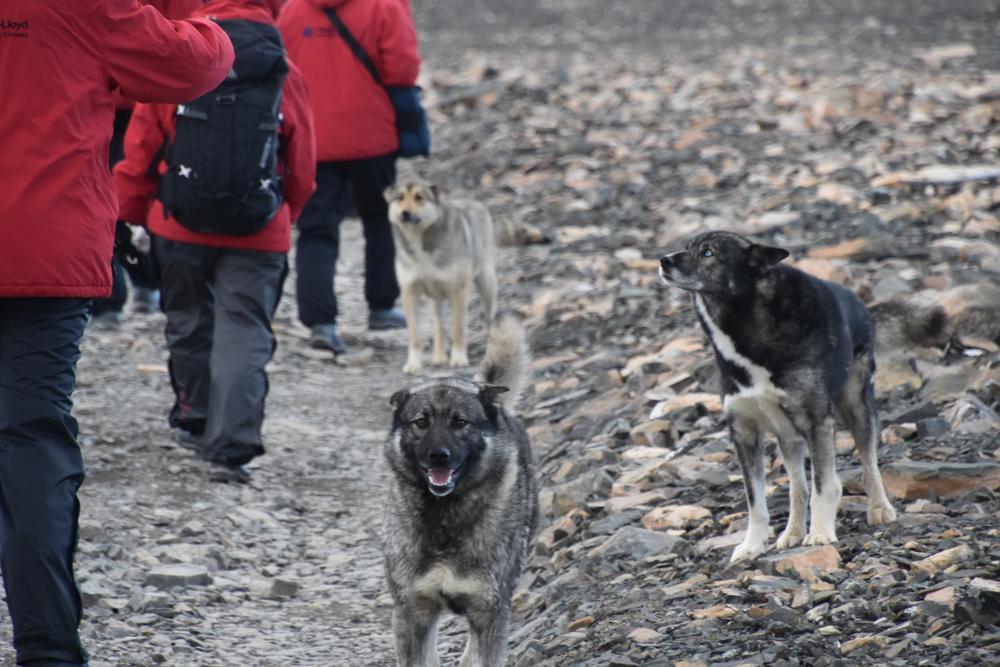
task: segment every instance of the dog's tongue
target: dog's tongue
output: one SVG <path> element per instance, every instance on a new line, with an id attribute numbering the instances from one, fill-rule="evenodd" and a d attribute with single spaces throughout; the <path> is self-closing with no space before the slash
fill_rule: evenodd
<path id="1" fill-rule="evenodd" d="M 439 468 L 437 469 L 432 469 L 428 470 L 428 476 L 432 484 L 436 486 L 445 486 L 450 482 L 452 474 L 451 470 L 447 468 Z"/>

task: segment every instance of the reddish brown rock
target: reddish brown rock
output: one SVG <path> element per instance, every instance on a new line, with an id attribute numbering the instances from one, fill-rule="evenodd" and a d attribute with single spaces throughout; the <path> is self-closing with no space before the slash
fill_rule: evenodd
<path id="1" fill-rule="evenodd" d="M 944 497 L 963 494 L 981 488 L 993 490 L 1000 488 L 1000 464 L 980 462 L 976 463 L 926 462 L 898 461 L 881 468 L 884 485 L 888 494 L 897 498 L 910 499 Z"/>
<path id="2" fill-rule="evenodd" d="M 796 548 L 765 555 L 757 559 L 756 564 L 766 573 L 798 578 L 805 581 L 816 581 L 819 575 L 828 573 L 840 568 L 841 562 L 841 557 L 835 546 L 831 544 L 821 546 Z"/>

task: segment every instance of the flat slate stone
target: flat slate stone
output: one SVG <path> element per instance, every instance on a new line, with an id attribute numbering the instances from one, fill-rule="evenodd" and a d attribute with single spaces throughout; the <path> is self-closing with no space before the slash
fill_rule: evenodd
<path id="1" fill-rule="evenodd" d="M 203 586 L 211 583 L 211 577 L 206 567 L 184 563 L 176 563 L 157 566 L 148 573 L 145 580 L 146 585 L 153 586 L 161 590 L 165 590 L 176 587 L 191 586 Z"/>

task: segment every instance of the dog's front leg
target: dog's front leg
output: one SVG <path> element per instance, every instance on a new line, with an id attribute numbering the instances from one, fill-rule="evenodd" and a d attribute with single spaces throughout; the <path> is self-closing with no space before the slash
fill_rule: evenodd
<path id="1" fill-rule="evenodd" d="M 469 287 L 468 282 L 464 282 L 451 293 L 451 306 L 453 322 L 452 347 L 450 361 L 450 367 L 463 367 L 468 366 L 465 335 L 465 321 L 467 312 Z"/>
<path id="2" fill-rule="evenodd" d="M 497 609 L 492 617 L 481 624 L 470 615 L 470 638 L 462 657 L 460 667 L 502 667 L 507 653 L 508 633 L 510 621 L 510 611 L 506 609 Z"/>
<path id="3" fill-rule="evenodd" d="M 401 297 L 407 324 L 409 342 L 407 359 L 403 368 L 403 372 L 409 374 L 417 374 L 421 372 L 422 368 L 421 350 L 418 332 L 417 312 L 419 304 L 420 294 L 416 284 L 411 282 L 402 285 Z"/>
<path id="4" fill-rule="evenodd" d="M 415 613 L 411 610 L 405 611 L 398 608 L 394 609 L 393 622 L 396 637 L 397 653 L 397 662 L 400 667 L 440 667 L 440 662 L 437 654 L 436 641 L 437 619 L 436 614 L 431 616 Z"/>
<path id="5" fill-rule="evenodd" d="M 813 427 L 810 442 L 810 454 L 812 462 L 812 492 L 810 504 L 810 531 L 803 541 L 807 545 L 821 545 L 836 542 L 836 516 L 842 493 L 842 486 L 836 468 L 835 431 L 833 416 L 828 416 Z"/>
<path id="6" fill-rule="evenodd" d="M 744 541 L 732 552 L 731 563 L 744 559 L 754 559 L 765 551 L 768 533 L 769 515 L 765 494 L 764 450 L 757 425 L 749 420 L 738 418 L 731 420 L 730 428 L 743 475 L 749 515 L 749 524 Z"/>
<path id="7" fill-rule="evenodd" d="M 444 301 L 441 299 L 434 299 L 433 305 L 434 319 L 434 329 L 433 350 L 431 363 L 436 366 L 441 366 L 445 364 L 447 360 L 445 346 Z"/>
<path id="8" fill-rule="evenodd" d="M 808 489 L 805 468 L 805 456 L 808 445 L 804 437 L 796 433 L 791 435 L 782 434 L 779 438 L 779 445 L 785 467 L 789 477 L 789 490 L 790 510 L 786 527 L 776 541 L 776 549 L 785 549 L 799 545 L 807 534 L 807 517 Z"/>
<path id="9" fill-rule="evenodd" d="M 468 639 L 464 650 L 460 660 L 459 667 L 481 667 L 480 656 L 480 648 L 478 634 L 474 629 L 470 627 Z"/>

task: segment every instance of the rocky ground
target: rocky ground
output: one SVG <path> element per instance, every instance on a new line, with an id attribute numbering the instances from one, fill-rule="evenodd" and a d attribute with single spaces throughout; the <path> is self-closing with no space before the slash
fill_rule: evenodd
<path id="1" fill-rule="evenodd" d="M 507 248 L 501 260 L 501 303 L 523 315 L 531 333 L 534 379 L 522 407 L 537 453 L 545 519 L 517 601 L 510 665 L 949 665 L 1000 662 L 1000 218 L 999 65 L 995 8 L 990 2 L 926 2 L 902 12 L 894 2 L 778 0 L 681 1 L 513 0 L 501 3 L 414 0 L 427 60 L 424 82 L 435 135 L 435 159 L 415 166 L 450 192 L 480 198 L 508 230 L 532 229 L 552 243 Z M 378 556 L 379 502 L 386 479 L 379 448 L 389 425 L 388 396 L 403 384 L 404 335 L 365 333 L 357 224 L 350 223 L 338 279 L 354 354 L 339 363 L 307 348 L 288 283 L 279 315 L 265 435 L 268 454 L 254 463 L 254 481 L 248 486 L 214 484 L 191 454 L 173 445 L 164 417 L 170 401 L 160 315 L 132 315 L 120 331 L 92 330 L 87 337 L 75 405 L 90 475 L 83 489 L 78 572 L 87 613 L 82 630 L 95 667 L 167 665 L 355 666 L 393 664 L 388 601 Z M 885 480 L 901 518 L 888 528 L 867 527 L 849 437 L 841 433 L 839 466 L 846 485 L 837 545 L 770 553 L 750 564 L 727 563 L 747 521 L 738 466 L 720 416 L 714 365 L 685 296 L 658 284 L 655 258 L 698 230 L 725 228 L 790 248 L 796 265 L 854 288 L 869 304 L 910 293 L 949 312 L 950 338 L 934 348 L 883 350 L 878 381 Z M 787 517 L 787 477 L 774 458 L 768 487 L 773 526 Z M 445 664 L 456 662 L 464 639 L 463 623 L 449 620 L 441 631 Z M 484 334 L 476 316 L 471 357 L 481 357 Z M 2 625 L 0 662 L 10 662 L 8 626 Z"/>

